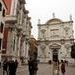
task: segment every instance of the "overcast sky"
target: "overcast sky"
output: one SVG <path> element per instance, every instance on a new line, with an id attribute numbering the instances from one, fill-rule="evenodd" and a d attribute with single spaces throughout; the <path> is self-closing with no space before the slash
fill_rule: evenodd
<path id="1" fill-rule="evenodd" d="M 26 3 L 26 9 L 29 10 L 29 16 L 31 17 L 32 27 L 33 25 L 32 34 L 33 34 L 35 38 L 37 38 L 38 32 L 37 28 L 38 20 L 39 18 L 41 21 L 41 23 L 44 23 L 50 19 L 53 18 L 52 13 L 55 13 L 55 17 L 60 19 L 64 21 L 66 21 L 70 20 L 69 17 L 71 13 L 74 23 L 75 21 L 75 0 L 26 0 L 27 5 Z"/>

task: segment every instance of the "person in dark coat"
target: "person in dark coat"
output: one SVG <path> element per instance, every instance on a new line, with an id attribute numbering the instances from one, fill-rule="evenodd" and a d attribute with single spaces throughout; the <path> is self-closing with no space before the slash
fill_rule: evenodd
<path id="1" fill-rule="evenodd" d="M 7 74 L 7 69 L 8 65 L 7 62 L 8 62 L 6 58 L 3 62 L 3 75 L 5 75 L 6 72 Z"/>
<path id="2" fill-rule="evenodd" d="M 15 65 L 15 69 L 14 67 L 15 71 L 15 75 L 16 75 L 16 73 L 18 66 L 18 61 L 16 59 L 14 63 Z"/>
<path id="3" fill-rule="evenodd" d="M 9 68 L 9 75 L 15 75 L 15 64 L 14 60 L 10 60 L 8 64 Z"/>
<path id="4" fill-rule="evenodd" d="M 0 69 L 1 67 L 1 60 L 0 62 Z"/>
<path id="5" fill-rule="evenodd" d="M 38 52 L 36 40 L 33 38 L 32 37 L 29 41 L 29 47 L 30 45 L 28 53 L 29 57 L 28 63 L 29 69 L 29 75 L 36 75 L 37 73 L 38 67 L 37 58 Z"/>
<path id="6" fill-rule="evenodd" d="M 62 61 L 61 66 L 61 71 L 62 75 L 65 75 L 65 63 L 66 62 Z"/>
<path id="7" fill-rule="evenodd" d="M 29 71 L 29 75 L 33 75 L 34 71 L 33 66 L 33 61 L 28 61 Z"/>

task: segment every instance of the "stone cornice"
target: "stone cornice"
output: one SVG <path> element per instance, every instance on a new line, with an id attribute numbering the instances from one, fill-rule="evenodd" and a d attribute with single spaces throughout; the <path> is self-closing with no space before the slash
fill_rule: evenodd
<path id="1" fill-rule="evenodd" d="M 16 17 L 14 16 L 6 16 L 5 19 L 5 23 L 16 23 L 17 21 Z"/>
<path id="2" fill-rule="evenodd" d="M 58 23 L 50 24 L 38 24 L 38 26 L 42 26 L 51 25 L 58 25 L 70 23 L 73 23 L 73 21 L 67 21 L 65 22 Z"/>
<path id="3" fill-rule="evenodd" d="M 59 40 L 37 40 L 37 42 L 53 42 L 58 41 L 62 41 L 62 39 Z M 63 39 L 65 41 L 74 41 L 75 39 L 73 38 L 71 39 Z"/>

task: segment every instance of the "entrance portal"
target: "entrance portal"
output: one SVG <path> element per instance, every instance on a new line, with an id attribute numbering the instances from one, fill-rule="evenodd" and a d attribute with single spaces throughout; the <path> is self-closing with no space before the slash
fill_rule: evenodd
<path id="1" fill-rule="evenodd" d="M 61 47 L 61 45 L 54 43 L 51 45 L 50 44 L 50 49 L 52 49 L 52 57 L 53 61 L 57 62 L 58 60 L 58 53 L 60 52 L 58 52 Z"/>
<path id="2" fill-rule="evenodd" d="M 57 62 L 58 60 L 58 50 L 57 49 L 53 49 L 53 50 L 52 54 L 53 52 L 52 56 L 53 54 L 52 58 L 53 56 L 53 61 Z"/>

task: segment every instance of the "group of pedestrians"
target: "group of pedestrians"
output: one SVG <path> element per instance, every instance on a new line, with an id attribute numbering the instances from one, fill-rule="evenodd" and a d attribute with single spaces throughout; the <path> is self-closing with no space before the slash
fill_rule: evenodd
<path id="1" fill-rule="evenodd" d="M 59 75 L 59 71 L 60 71 L 62 75 L 65 75 L 66 70 L 65 65 L 66 67 L 66 64 L 64 60 L 61 60 L 61 62 L 58 61 L 53 63 L 54 70 L 53 74 L 54 73 L 53 75 Z"/>
<path id="2" fill-rule="evenodd" d="M 16 75 L 16 73 L 18 65 L 18 61 L 16 59 L 15 61 L 11 59 L 9 60 L 5 59 L 3 62 L 3 75 L 7 74 L 8 75 Z"/>

